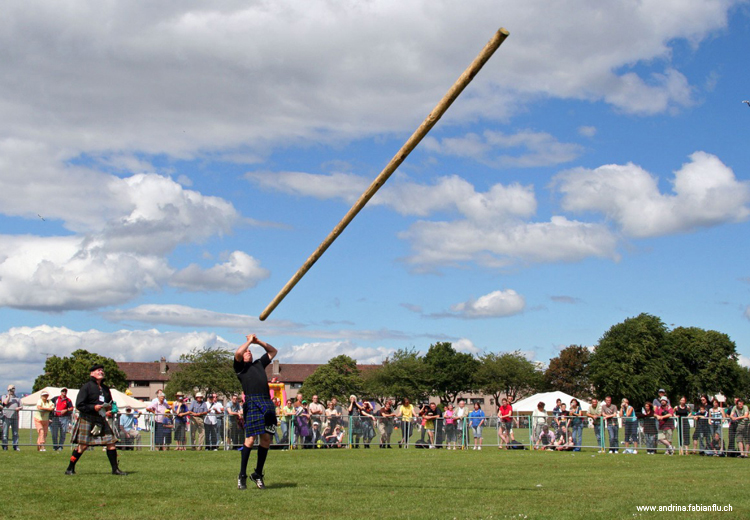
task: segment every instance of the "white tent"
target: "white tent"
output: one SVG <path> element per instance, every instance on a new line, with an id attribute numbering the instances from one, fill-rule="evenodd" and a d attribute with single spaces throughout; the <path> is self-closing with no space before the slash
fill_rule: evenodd
<path id="1" fill-rule="evenodd" d="M 520 413 L 530 413 L 536 410 L 539 402 L 544 402 L 546 412 L 551 412 L 556 405 L 556 400 L 559 399 L 569 407 L 571 400 L 575 397 L 560 391 L 539 393 L 519 401 L 513 404 L 513 411 Z M 589 403 L 582 399 L 577 398 L 583 411 L 587 411 L 589 407 Z"/>
<path id="2" fill-rule="evenodd" d="M 116 403 L 119 410 L 123 411 L 128 407 L 139 410 L 147 407 L 148 403 L 143 402 L 129 396 L 115 389 L 111 389 L 112 396 Z M 46 390 L 49 394 L 49 399 L 60 395 L 61 388 L 55 387 L 46 387 L 21 399 L 26 410 L 30 406 L 33 410 L 41 397 L 41 393 Z M 79 389 L 68 389 L 68 398 L 75 402 Z"/>

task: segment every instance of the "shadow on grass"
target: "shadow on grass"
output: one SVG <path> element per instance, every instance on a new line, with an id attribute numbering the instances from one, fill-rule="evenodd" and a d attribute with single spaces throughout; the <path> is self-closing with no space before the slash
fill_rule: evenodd
<path id="1" fill-rule="evenodd" d="M 291 488 L 295 488 L 299 485 L 295 482 L 277 482 L 275 483 L 271 483 L 266 485 L 267 490 L 268 489 L 274 489 Z"/>

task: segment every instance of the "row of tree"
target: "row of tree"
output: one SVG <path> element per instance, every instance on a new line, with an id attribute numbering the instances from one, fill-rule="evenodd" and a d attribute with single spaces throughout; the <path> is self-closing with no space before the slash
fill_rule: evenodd
<path id="1" fill-rule="evenodd" d="M 579 345 L 568 346 L 545 367 L 529 360 L 519 352 L 489 353 L 479 356 L 459 352 L 448 342 L 434 343 L 423 355 L 413 349 L 402 349 L 387 358 L 381 366 L 363 371 L 358 368 L 355 360 L 345 355 L 338 356 L 321 366 L 304 381 L 301 391 L 307 396 L 318 394 L 323 402 L 334 397 L 345 403 L 350 395 L 371 398 L 381 403 L 388 398 L 405 399 L 420 402 L 434 395 L 444 404 L 455 402 L 458 395 L 479 392 L 493 397 L 496 403 L 504 395 L 516 400 L 539 391 L 560 390 L 581 398 L 610 396 L 616 401 L 627 396 L 634 404 L 655 398 L 659 388 L 664 388 L 672 398 L 683 395 L 693 402 L 702 394 L 746 395 L 750 389 L 750 371 L 739 365 L 736 346 L 726 334 L 693 327 L 669 330 L 660 318 L 647 314 L 642 314 L 611 327 L 601 338 L 593 350 Z M 169 398 L 178 391 L 229 394 L 242 391 L 232 368 L 233 351 L 205 348 L 180 357 L 180 370 L 172 372 L 166 390 Z M 45 365 L 45 373 L 36 379 L 34 391 L 46 386 L 80 387 L 89 377 L 88 368 L 95 362 L 104 363 L 110 386 L 121 389 L 126 387 L 125 376 L 113 360 L 79 349 L 69 357 L 50 356 Z"/>

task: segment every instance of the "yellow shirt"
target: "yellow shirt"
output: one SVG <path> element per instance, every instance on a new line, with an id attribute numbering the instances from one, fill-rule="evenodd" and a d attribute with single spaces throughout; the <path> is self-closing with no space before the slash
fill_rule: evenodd
<path id="1" fill-rule="evenodd" d="M 34 419 L 41 421 L 45 421 L 49 420 L 50 411 L 54 410 L 54 403 L 48 399 L 46 403 L 41 399 L 37 402 L 37 407 L 42 407 L 44 410 L 40 410 L 37 408 L 34 412 Z"/>
<path id="2" fill-rule="evenodd" d="M 407 405 L 409 406 L 402 405 L 400 406 L 401 416 L 402 420 L 410 420 L 413 418 L 414 414 L 414 408 L 412 404 Z"/>

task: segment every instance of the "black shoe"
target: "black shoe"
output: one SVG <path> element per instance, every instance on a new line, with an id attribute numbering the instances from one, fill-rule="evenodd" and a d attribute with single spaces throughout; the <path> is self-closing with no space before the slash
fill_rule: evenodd
<path id="1" fill-rule="evenodd" d="M 238 489 L 241 490 L 246 490 L 247 488 L 246 482 L 247 480 L 247 476 L 239 475 L 238 478 Z"/>
<path id="2" fill-rule="evenodd" d="M 118 468 L 112 471 L 112 474 L 115 475 L 122 476 L 126 476 L 127 474 L 127 473 L 122 471 Z"/>
<path id="3" fill-rule="evenodd" d="M 65 471 L 65 475 L 74 475 L 76 474 L 74 469 L 68 469 Z"/>
<path id="4" fill-rule="evenodd" d="M 258 488 L 261 489 L 266 489 L 266 487 L 263 480 L 263 476 L 258 474 L 255 472 L 253 472 L 250 477 L 255 483 Z"/>

